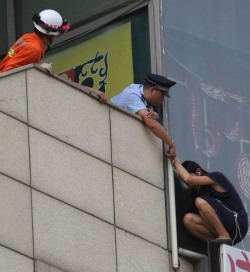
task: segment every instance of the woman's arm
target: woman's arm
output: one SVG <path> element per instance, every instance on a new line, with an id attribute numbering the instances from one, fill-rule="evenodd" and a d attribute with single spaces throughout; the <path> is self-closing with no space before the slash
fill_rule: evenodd
<path id="1" fill-rule="evenodd" d="M 107 102 L 107 98 L 104 92 L 103 92 L 99 90 L 97 90 L 93 88 L 85 86 L 83 86 L 86 90 L 96 94 L 98 96 L 99 100 L 101 103 L 105 103 Z"/>
<path id="2" fill-rule="evenodd" d="M 199 176 L 195 173 L 191 173 L 191 174 L 183 167 L 178 158 L 175 158 L 172 162 L 172 163 L 176 170 L 179 175 L 185 184 L 187 184 L 187 186 L 191 188 L 196 186 L 203 185 L 209 185 L 213 186 L 217 183 L 207 176 Z"/>

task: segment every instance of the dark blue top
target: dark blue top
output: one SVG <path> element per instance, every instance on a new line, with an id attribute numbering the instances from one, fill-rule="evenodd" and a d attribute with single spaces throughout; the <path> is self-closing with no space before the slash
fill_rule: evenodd
<path id="1" fill-rule="evenodd" d="M 217 191 L 210 185 L 200 186 L 199 195 L 206 195 L 219 200 L 233 210 L 239 213 L 240 212 L 246 212 L 240 197 L 234 187 L 230 182 L 222 173 L 218 172 L 210 172 L 212 173 L 207 173 L 206 175 L 219 184 L 227 191 L 222 193 Z"/>

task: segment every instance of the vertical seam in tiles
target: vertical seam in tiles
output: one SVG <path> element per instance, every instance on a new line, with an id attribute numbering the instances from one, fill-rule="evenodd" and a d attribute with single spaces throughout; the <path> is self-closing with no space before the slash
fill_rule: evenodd
<path id="1" fill-rule="evenodd" d="M 30 195 L 31 213 L 31 219 L 32 237 L 32 242 L 33 258 L 34 262 L 33 263 L 34 272 L 35 272 L 35 258 L 34 253 L 35 255 L 34 248 L 34 233 L 33 216 L 33 206 L 32 195 L 31 172 L 31 160 L 30 143 L 30 137 L 29 120 L 29 108 L 28 101 L 29 103 L 28 96 L 28 82 L 27 78 L 28 78 L 27 74 L 27 70 L 25 73 L 26 83 L 26 96 L 27 114 L 27 121 L 28 139 L 28 143 L 29 161 L 29 169 L 30 181 L 29 179 L 30 185 Z"/>
<path id="2" fill-rule="evenodd" d="M 111 158 L 111 170 L 112 178 L 113 196 L 113 201 L 114 219 L 114 228 L 115 244 L 115 248 L 116 266 L 116 271 L 118 271 L 118 266 L 117 249 L 117 245 L 116 228 L 116 224 L 115 207 L 115 199 L 114 182 L 113 165 L 113 157 L 112 140 L 112 132 L 111 125 L 112 127 L 111 120 L 111 109 L 109 106 L 109 122 L 110 136 L 110 140 Z"/>
<path id="3" fill-rule="evenodd" d="M 32 229 L 32 233 L 33 249 L 33 260 L 34 272 L 36 271 L 35 264 L 35 246 L 34 231 L 33 216 L 33 195 L 32 188 L 30 188 L 31 192 L 31 215 Z"/>
<path id="4" fill-rule="evenodd" d="M 33 257 L 33 264 L 34 272 L 36 272 L 36 268 L 35 259 Z"/>

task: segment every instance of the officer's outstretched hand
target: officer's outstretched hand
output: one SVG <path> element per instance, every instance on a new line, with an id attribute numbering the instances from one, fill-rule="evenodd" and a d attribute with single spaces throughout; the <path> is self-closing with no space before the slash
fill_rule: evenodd
<path id="1" fill-rule="evenodd" d="M 176 155 L 176 149 L 174 144 L 172 144 L 172 146 L 166 150 L 166 155 L 171 161 L 175 159 Z"/>

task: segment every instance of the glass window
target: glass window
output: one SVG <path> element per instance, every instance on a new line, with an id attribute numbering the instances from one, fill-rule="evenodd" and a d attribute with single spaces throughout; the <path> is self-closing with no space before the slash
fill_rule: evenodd
<path id="1" fill-rule="evenodd" d="M 0 36 L 0 56 L 4 56 L 8 49 L 8 45 L 7 30 L 7 24 L 6 7 L 6 1 L 0 1 L 0 23 L 1 27 Z"/>
<path id="2" fill-rule="evenodd" d="M 187 1 L 179 0 L 175 1 L 167 1 L 167 7 L 165 11 L 167 34 L 166 39 L 166 63 L 169 75 L 177 80 L 178 84 L 171 91 L 171 100 L 169 100 L 170 132 L 176 143 L 178 154 L 182 161 L 189 159 L 196 161 L 209 171 L 219 171 L 225 174 L 234 185 L 241 197 L 247 210 L 250 211 L 250 130 L 249 123 L 250 113 L 249 109 L 250 101 L 250 94 L 249 90 L 250 82 L 250 49 L 249 18 L 250 8 L 249 1 L 226 0 L 220 1 L 215 0 Z M 193 243 L 180 233 L 179 246 L 189 249 L 193 249 Z M 250 248 L 250 231 L 244 242 L 246 248 Z M 177 205 L 184 193 L 180 189 L 177 193 Z M 237 247 L 243 247 L 240 242 Z M 181 214 L 181 209 L 176 212 Z"/>
<path id="3" fill-rule="evenodd" d="M 19 36 L 25 32 L 32 31 L 33 25 L 31 19 L 34 14 L 44 9 L 48 9 L 49 8 L 57 10 L 63 16 L 68 19 L 70 23 L 74 26 L 78 26 L 83 24 L 88 21 L 98 18 L 98 16 L 102 15 L 110 11 L 115 10 L 119 8 L 137 1 L 139 0 L 111 0 L 107 1 L 99 0 L 75 0 L 72 2 L 63 0 L 59 1 L 55 0 L 45 0 L 41 1 L 35 0 L 22 0 L 16 1 L 17 18 L 18 22 L 17 27 Z"/>

